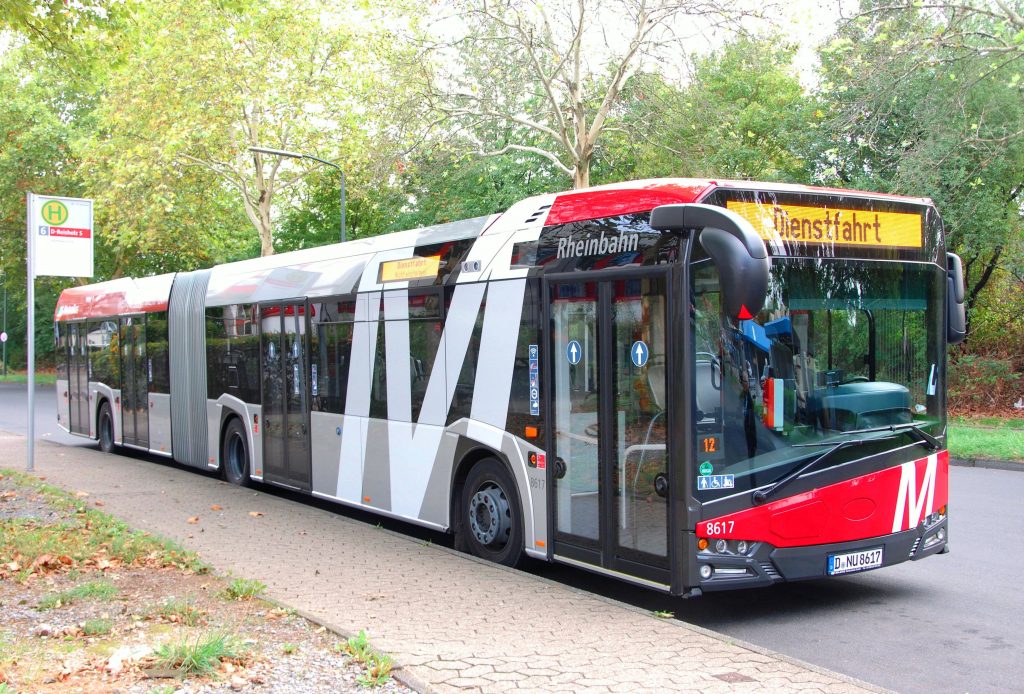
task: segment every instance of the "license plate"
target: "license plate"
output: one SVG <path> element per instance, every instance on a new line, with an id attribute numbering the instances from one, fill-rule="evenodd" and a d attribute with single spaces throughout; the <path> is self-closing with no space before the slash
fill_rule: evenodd
<path id="1" fill-rule="evenodd" d="M 839 554 L 829 555 L 828 560 L 828 575 L 837 575 L 867 570 L 881 567 L 883 562 L 883 547 Z"/>

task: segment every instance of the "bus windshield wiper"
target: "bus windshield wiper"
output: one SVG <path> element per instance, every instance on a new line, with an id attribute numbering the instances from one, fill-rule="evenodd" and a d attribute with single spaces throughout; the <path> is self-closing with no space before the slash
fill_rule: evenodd
<path id="1" fill-rule="evenodd" d="M 922 429 L 914 422 L 907 423 L 885 427 L 878 430 L 890 430 L 896 433 L 906 433 L 910 434 L 930 450 L 934 451 L 939 449 L 943 446 L 936 438 Z"/>
<path id="2" fill-rule="evenodd" d="M 755 505 L 763 504 L 776 492 L 820 463 L 844 448 L 869 441 L 876 441 L 890 437 L 866 438 L 846 439 L 831 446 L 828 450 L 805 463 L 763 489 L 756 490 L 752 496 L 752 500 Z M 846 433 L 855 434 L 885 432 L 891 432 L 895 435 L 906 433 L 911 435 L 919 442 L 924 444 L 931 450 L 938 450 L 942 444 L 933 436 L 922 429 L 916 424 L 911 422 L 897 425 L 892 425 L 852 431 Z M 801 445 L 828 445 L 822 443 L 800 444 Z"/>
<path id="3" fill-rule="evenodd" d="M 873 441 L 878 439 L 869 439 L 860 438 L 856 439 L 846 439 L 835 444 L 825 452 L 812 458 L 808 462 L 803 464 L 765 488 L 756 490 L 752 496 L 753 505 L 760 505 L 766 502 L 772 495 L 795 479 L 799 477 L 816 465 L 832 456 L 839 451 L 850 446 L 868 441 Z"/>

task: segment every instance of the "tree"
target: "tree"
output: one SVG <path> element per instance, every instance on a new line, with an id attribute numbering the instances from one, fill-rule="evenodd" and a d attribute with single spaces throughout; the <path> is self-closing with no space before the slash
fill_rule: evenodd
<path id="1" fill-rule="evenodd" d="M 614 110 L 631 78 L 672 51 L 679 55 L 684 47 L 674 29 L 686 22 L 697 22 L 708 28 L 735 25 L 746 13 L 731 3 L 715 0 L 539 0 L 524 3 L 458 0 L 455 11 L 465 24 L 465 34 L 450 44 L 434 47 L 439 68 L 425 91 L 427 99 L 447 127 L 458 127 L 471 136 L 480 124 L 502 124 L 495 132 L 513 132 L 511 139 L 499 141 L 478 140 L 478 153 L 492 156 L 518 150 L 544 159 L 579 187 L 589 186 L 591 165 L 602 136 L 616 125 Z"/>
<path id="2" fill-rule="evenodd" d="M 1007 62 L 986 48 L 987 37 L 999 31 L 999 20 L 977 13 L 971 21 L 990 22 L 994 25 L 975 24 L 978 40 L 963 32 L 964 44 L 939 41 L 933 38 L 947 36 L 951 21 L 960 22 L 960 15 L 935 15 L 927 6 L 881 15 L 869 5 L 863 14 L 845 25 L 822 55 L 824 75 L 819 96 L 830 112 L 826 128 L 831 139 L 820 160 L 818 174 L 823 182 L 934 198 L 945 219 L 948 244 L 964 258 L 968 281 L 967 307 L 972 307 L 995 273 L 1013 264 L 1024 227 L 1024 89 L 1017 64 L 1024 54 Z M 900 37 L 896 52 L 892 48 L 894 36 Z"/>
<path id="3" fill-rule="evenodd" d="M 628 175 L 635 177 L 664 176 L 689 176 L 805 182 L 810 181 L 815 134 L 822 115 L 814 99 L 805 94 L 792 66 L 794 48 L 771 35 L 762 38 L 740 37 L 725 45 L 719 52 L 695 60 L 692 78 L 683 88 L 672 85 L 656 74 L 638 75 L 624 94 L 617 118 L 625 127 L 609 135 L 602 158 L 614 160 L 616 173 L 621 174 L 623 166 L 632 167 Z M 607 167 L 601 162 L 597 163 L 598 171 Z"/>
<path id="4" fill-rule="evenodd" d="M 136 32 L 121 50 L 127 57 L 111 78 L 98 113 L 100 128 L 87 147 L 83 170 L 88 177 L 105 183 L 100 188 L 104 204 L 120 211 L 120 218 L 112 221 L 119 235 L 162 232 L 155 225 L 177 206 L 179 181 L 201 181 L 191 171 L 198 168 L 213 175 L 217 187 L 234 190 L 248 219 L 257 231 L 263 256 L 275 252 L 271 214 L 278 195 L 302 180 L 304 170 L 293 161 L 249 152 L 250 145 L 295 150 L 346 162 L 369 150 L 368 136 L 374 129 L 366 105 L 369 95 L 382 89 L 380 70 L 388 44 L 377 17 L 357 7 L 331 9 L 314 1 L 267 3 L 246 0 L 230 3 L 207 1 L 190 4 L 186 13 L 179 3 L 164 0 L 135 7 Z"/>

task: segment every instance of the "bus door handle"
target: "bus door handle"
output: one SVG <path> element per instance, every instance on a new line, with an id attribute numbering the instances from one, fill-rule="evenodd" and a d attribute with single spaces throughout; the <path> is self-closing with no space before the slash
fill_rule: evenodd
<path id="1" fill-rule="evenodd" d="M 565 462 L 561 457 L 556 457 L 554 463 L 554 475 L 555 479 L 563 479 L 567 471 L 567 467 Z"/>

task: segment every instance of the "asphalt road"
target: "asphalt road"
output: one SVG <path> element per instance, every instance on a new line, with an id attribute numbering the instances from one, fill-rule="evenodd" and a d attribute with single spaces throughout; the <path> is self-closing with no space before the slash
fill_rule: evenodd
<path id="1" fill-rule="evenodd" d="M 570 568 L 534 563 L 529 571 L 648 609 L 672 611 L 676 618 L 907 694 L 1021 691 L 1019 664 L 1022 652 L 1018 630 L 1024 611 L 1024 593 L 1018 585 L 1016 552 L 1024 535 L 1024 472 L 953 467 L 951 471 L 951 553 L 859 575 L 756 590 L 707 595 L 695 600 L 678 600 Z M 26 432 L 25 385 L 0 384 L 0 430 Z M 55 424 L 55 391 L 50 387 L 37 390 L 36 405 L 37 437 L 81 446 L 84 440 L 62 433 Z M 430 534 L 407 525 L 384 523 L 413 534 Z M 367 514 L 353 514 L 378 522 Z"/>

